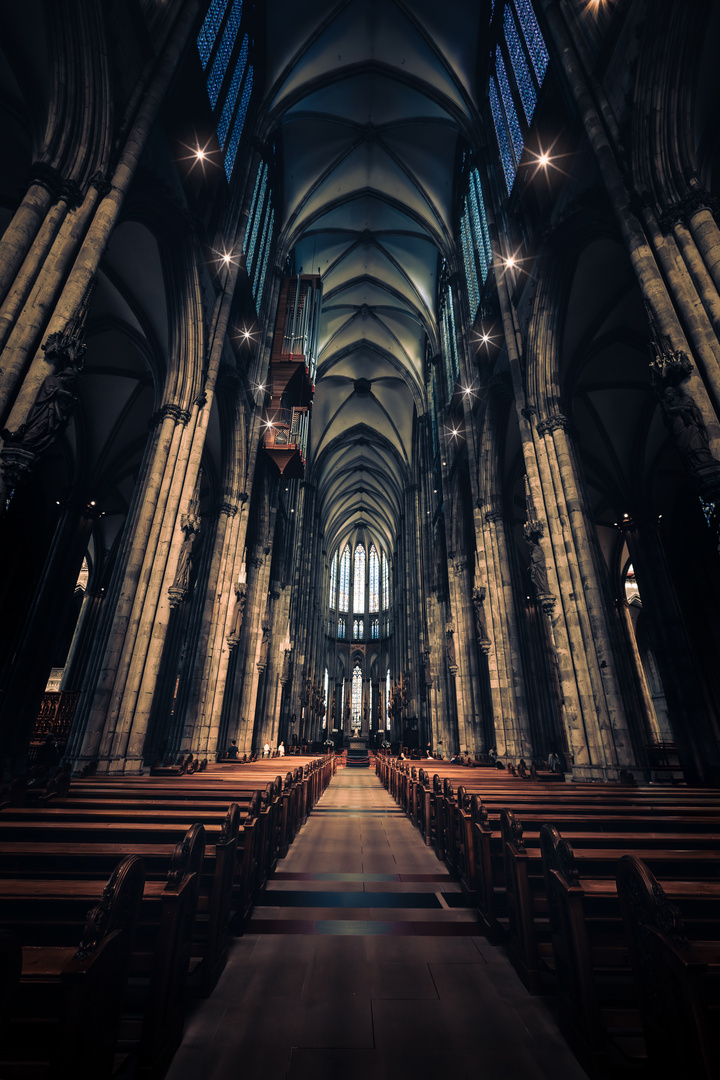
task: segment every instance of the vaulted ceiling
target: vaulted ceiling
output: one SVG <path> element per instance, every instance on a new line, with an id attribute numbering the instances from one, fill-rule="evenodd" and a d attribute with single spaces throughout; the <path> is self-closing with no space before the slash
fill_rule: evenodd
<path id="1" fill-rule="evenodd" d="M 426 0 L 331 0 L 301 6 L 284 0 L 269 0 L 267 7 L 268 56 L 267 89 L 262 112 L 267 136 L 281 128 L 284 167 L 280 251 L 295 256 L 295 268 L 322 274 L 324 292 L 317 383 L 311 430 L 310 476 L 317 485 L 328 552 L 358 524 L 365 524 L 393 550 L 412 460 L 414 422 L 427 408 L 423 377 L 426 343 L 437 350 L 436 282 L 439 262 L 451 246 L 453 175 L 458 136 L 477 122 L 476 75 L 481 5 L 475 0 L 456 0 L 445 6 Z"/>

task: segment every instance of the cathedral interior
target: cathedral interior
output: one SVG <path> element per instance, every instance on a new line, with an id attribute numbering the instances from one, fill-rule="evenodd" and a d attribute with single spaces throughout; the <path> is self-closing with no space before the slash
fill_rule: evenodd
<path id="1" fill-rule="evenodd" d="M 0 755 L 5 786 L 37 765 L 50 744 L 68 773 L 126 782 L 186 760 L 261 759 L 265 745 L 308 760 L 361 748 L 375 756 L 537 771 L 558 765 L 567 786 L 633 784 L 686 792 L 720 785 L 720 146 L 717 0 L 451 0 L 448 6 L 417 0 L 28 0 L 0 5 L 0 627 Z"/>

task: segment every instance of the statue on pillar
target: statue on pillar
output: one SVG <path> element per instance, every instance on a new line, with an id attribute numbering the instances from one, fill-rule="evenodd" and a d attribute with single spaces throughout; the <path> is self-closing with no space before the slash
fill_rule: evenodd
<path id="1" fill-rule="evenodd" d="M 700 410 L 694 400 L 677 387 L 668 384 L 662 392 L 661 399 L 661 407 L 665 421 L 680 452 L 686 460 L 691 471 L 704 489 L 713 488 L 717 490 L 720 483 L 720 463 L 711 453 L 708 434 Z"/>
<path id="2" fill-rule="evenodd" d="M 423 682 L 426 690 L 430 690 L 433 685 L 433 678 L 431 662 L 431 650 L 429 646 L 423 651 Z"/>
<path id="3" fill-rule="evenodd" d="M 247 587 L 245 582 L 239 582 L 235 584 L 234 589 L 236 598 L 233 610 L 231 625 L 227 640 L 231 648 L 235 646 L 238 642 L 243 621 L 246 602 L 246 591 Z"/>
<path id="4" fill-rule="evenodd" d="M 198 479 L 193 497 L 188 507 L 188 511 L 181 516 L 180 528 L 184 536 L 178 557 L 178 561 L 174 580 L 171 589 L 185 596 L 189 585 L 192 563 L 192 555 L 195 542 L 200 533 L 199 500 L 200 475 Z"/>
<path id="5" fill-rule="evenodd" d="M 448 665 L 452 674 L 455 674 L 457 670 L 457 664 L 456 651 L 454 639 L 455 628 L 453 619 L 451 617 L 446 623 L 445 631 L 446 637 L 446 652 Z"/>
<path id="6" fill-rule="evenodd" d="M 50 447 L 55 441 L 59 433 L 69 420 L 79 401 L 75 392 L 84 362 L 82 353 L 78 358 L 70 357 L 65 365 L 56 372 L 46 377 L 26 421 L 13 433 L 4 430 L 3 435 L 7 443 L 13 444 L 32 454 L 37 456 Z"/>
<path id="7" fill-rule="evenodd" d="M 486 652 L 491 643 L 488 632 L 486 619 L 484 609 L 484 601 L 486 597 L 486 586 L 474 586 L 472 594 L 477 641 L 483 651 Z"/>
<path id="8" fill-rule="evenodd" d="M 539 541 L 544 531 L 544 523 L 536 517 L 528 479 L 526 475 L 525 480 L 527 520 L 523 529 L 523 534 L 529 548 L 530 559 L 529 574 L 535 589 L 537 599 L 545 613 L 551 616 L 554 609 L 555 597 L 550 593 L 545 556 Z"/>
<path id="9" fill-rule="evenodd" d="M 260 647 L 260 653 L 257 668 L 260 673 L 264 671 L 267 665 L 271 636 L 271 624 L 265 621 L 262 625 L 262 637 Z"/>

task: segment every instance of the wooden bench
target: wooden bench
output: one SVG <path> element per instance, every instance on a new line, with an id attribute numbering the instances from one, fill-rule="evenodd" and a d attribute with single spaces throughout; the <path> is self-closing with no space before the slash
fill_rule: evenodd
<path id="1" fill-rule="evenodd" d="M 0 941 L 2 980 L 2 1039 L 0 1043 L 0 1074 L 7 1079 L 34 1077 L 87 1080 L 109 1080 L 113 1073 L 121 1015 L 144 888 L 144 868 L 141 859 L 129 855 L 118 864 L 106 884 L 97 881 L 82 895 L 82 912 L 94 903 L 81 936 L 83 914 L 71 927 L 60 925 L 56 942 L 34 944 L 21 923 L 15 933 L 4 932 Z M 59 890 L 50 883 L 22 885 L 15 883 L 10 895 L 3 894 L 3 916 L 11 921 L 16 905 L 31 902 L 36 917 L 41 911 L 48 920 L 58 920 L 59 914 L 54 905 Z M 48 922 L 44 929 L 50 937 Z"/>

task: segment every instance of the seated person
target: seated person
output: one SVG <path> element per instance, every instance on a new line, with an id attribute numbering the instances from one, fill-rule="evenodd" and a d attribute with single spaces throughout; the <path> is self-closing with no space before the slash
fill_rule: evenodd
<path id="1" fill-rule="evenodd" d="M 226 758 L 231 759 L 238 759 L 238 748 L 235 740 L 231 740 L 230 745 L 226 751 Z"/>

